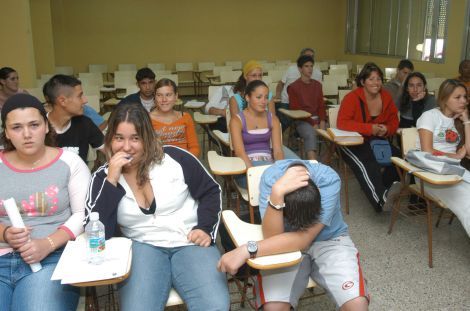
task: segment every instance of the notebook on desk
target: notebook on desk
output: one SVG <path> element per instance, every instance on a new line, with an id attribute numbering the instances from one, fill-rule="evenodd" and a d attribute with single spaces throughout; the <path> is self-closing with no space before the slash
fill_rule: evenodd
<path id="1" fill-rule="evenodd" d="M 111 279 L 125 276 L 130 271 L 131 257 L 131 250 L 132 240 L 125 238 L 113 238 L 106 241 L 105 260 L 102 264 L 98 265 L 88 264 L 86 239 L 79 239 L 75 241 L 69 241 L 66 246 L 50 280 L 61 280 L 61 284 L 67 284 L 89 282 Z"/>
<path id="2" fill-rule="evenodd" d="M 356 132 L 340 130 L 335 128 L 328 128 L 327 131 L 331 138 L 336 142 L 352 142 L 363 143 L 364 139 L 361 134 L 360 134 Z"/>

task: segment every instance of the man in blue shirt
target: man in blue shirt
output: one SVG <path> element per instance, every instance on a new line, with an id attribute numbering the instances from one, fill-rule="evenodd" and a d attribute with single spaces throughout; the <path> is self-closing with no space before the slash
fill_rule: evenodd
<path id="1" fill-rule="evenodd" d="M 302 262 L 295 266 L 281 269 L 261 271 L 256 283 L 257 297 L 257 307 L 262 307 L 266 310 L 290 310 L 291 307 L 296 308 L 299 299 L 306 287 L 310 276 L 327 291 L 341 310 L 368 310 L 368 295 L 359 261 L 359 254 L 348 234 L 348 228 L 342 217 L 340 201 L 341 180 L 335 171 L 329 167 L 318 163 L 296 160 L 283 160 L 277 162 L 265 171 L 261 179 L 260 188 L 259 209 L 263 220 L 262 224 L 264 240 L 256 242 L 251 241 L 222 256 L 217 267 L 222 271 L 234 274 L 249 258 L 302 250 L 303 256 Z"/>
<path id="2" fill-rule="evenodd" d="M 126 97 L 120 101 L 118 105 L 125 103 L 136 102 L 141 103 L 148 112 L 155 106 L 154 99 L 155 94 L 156 76 L 154 72 L 149 68 L 145 67 L 138 70 L 136 74 L 136 82 L 139 89 L 138 93 L 131 94 Z"/>

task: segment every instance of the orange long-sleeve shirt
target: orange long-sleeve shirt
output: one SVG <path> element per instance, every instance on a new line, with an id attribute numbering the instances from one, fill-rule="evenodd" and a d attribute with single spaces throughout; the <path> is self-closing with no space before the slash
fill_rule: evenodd
<path id="1" fill-rule="evenodd" d="M 191 117 L 188 113 L 183 113 L 182 117 L 174 122 L 169 124 L 163 123 L 156 120 L 152 119 L 152 125 L 155 130 L 157 134 L 164 144 L 176 146 L 187 150 L 197 157 L 198 157 L 200 153 L 200 149 L 194 123 Z"/>

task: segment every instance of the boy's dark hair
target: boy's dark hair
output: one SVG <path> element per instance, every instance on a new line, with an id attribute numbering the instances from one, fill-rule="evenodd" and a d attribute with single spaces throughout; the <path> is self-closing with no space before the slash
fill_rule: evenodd
<path id="1" fill-rule="evenodd" d="M 45 83 L 43 87 L 43 93 L 46 100 L 49 104 L 54 105 L 57 99 L 61 95 L 69 96 L 73 93 L 71 89 L 78 85 L 81 85 L 81 81 L 74 77 L 62 74 L 58 74 L 53 76 L 50 80 Z M 64 91 L 64 88 L 68 88 L 69 90 Z"/>
<path id="2" fill-rule="evenodd" d="M 398 70 L 401 70 L 405 68 L 409 68 L 412 71 L 414 71 L 414 67 L 413 63 L 410 60 L 406 59 L 402 59 L 399 63 L 397 67 Z"/>
<path id="3" fill-rule="evenodd" d="M 149 68 L 145 67 L 138 70 L 135 77 L 137 81 L 138 82 L 139 82 L 146 78 L 153 80 L 155 80 L 156 76 L 155 73 Z"/>
<path id="4" fill-rule="evenodd" d="M 297 60 L 297 67 L 300 68 L 306 63 L 308 62 L 312 62 L 313 65 L 314 63 L 314 58 L 308 55 L 301 55 Z"/>
<path id="5" fill-rule="evenodd" d="M 318 221 L 321 210 L 321 196 L 318 188 L 310 178 L 308 181 L 308 185 L 298 189 L 284 196 L 285 203 L 284 214 L 285 221 L 290 225 L 293 230 L 299 231 L 306 230 L 316 223 Z M 296 164 L 295 166 L 300 164 Z"/>

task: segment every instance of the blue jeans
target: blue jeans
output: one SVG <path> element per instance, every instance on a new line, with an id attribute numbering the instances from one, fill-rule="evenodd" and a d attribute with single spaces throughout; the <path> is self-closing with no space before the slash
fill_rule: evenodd
<path id="1" fill-rule="evenodd" d="M 42 269 L 34 274 L 27 263 L 24 262 L 19 253 L 11 253 L 0 256 L 0 309 L 6 308 L 6 310 L 17 311 L 28 311 L 33 310 L 42 311 L 46 310 L 51 311 L 76 310 L 79 297 L 79 289 L 69 285 L 63 285 L 58 281 L 51 281 L 50 279 L 58 261 L 62 253 L 62 250 L 57 250 L 41 261 Z"/>
<path id="2" fill-rule="evenodd" d="M 164 310 L 168 298 L 170 289 L 173 287 L 184 301 L 189 310 L 230 310 L 230 301 L 225 273 L 218 272 L 216 266 L 221 254 L 215 246 L 206 247 L 194 246 L 187 246 L 171 248 L 158 247 L 145 243 L 133 241 L 132 250 L 132 264 L 130 277 L 119 285 L 119 293 L 121 310 L 126 311 L 131 310 L 135 311 L 142 310 Z"/>

